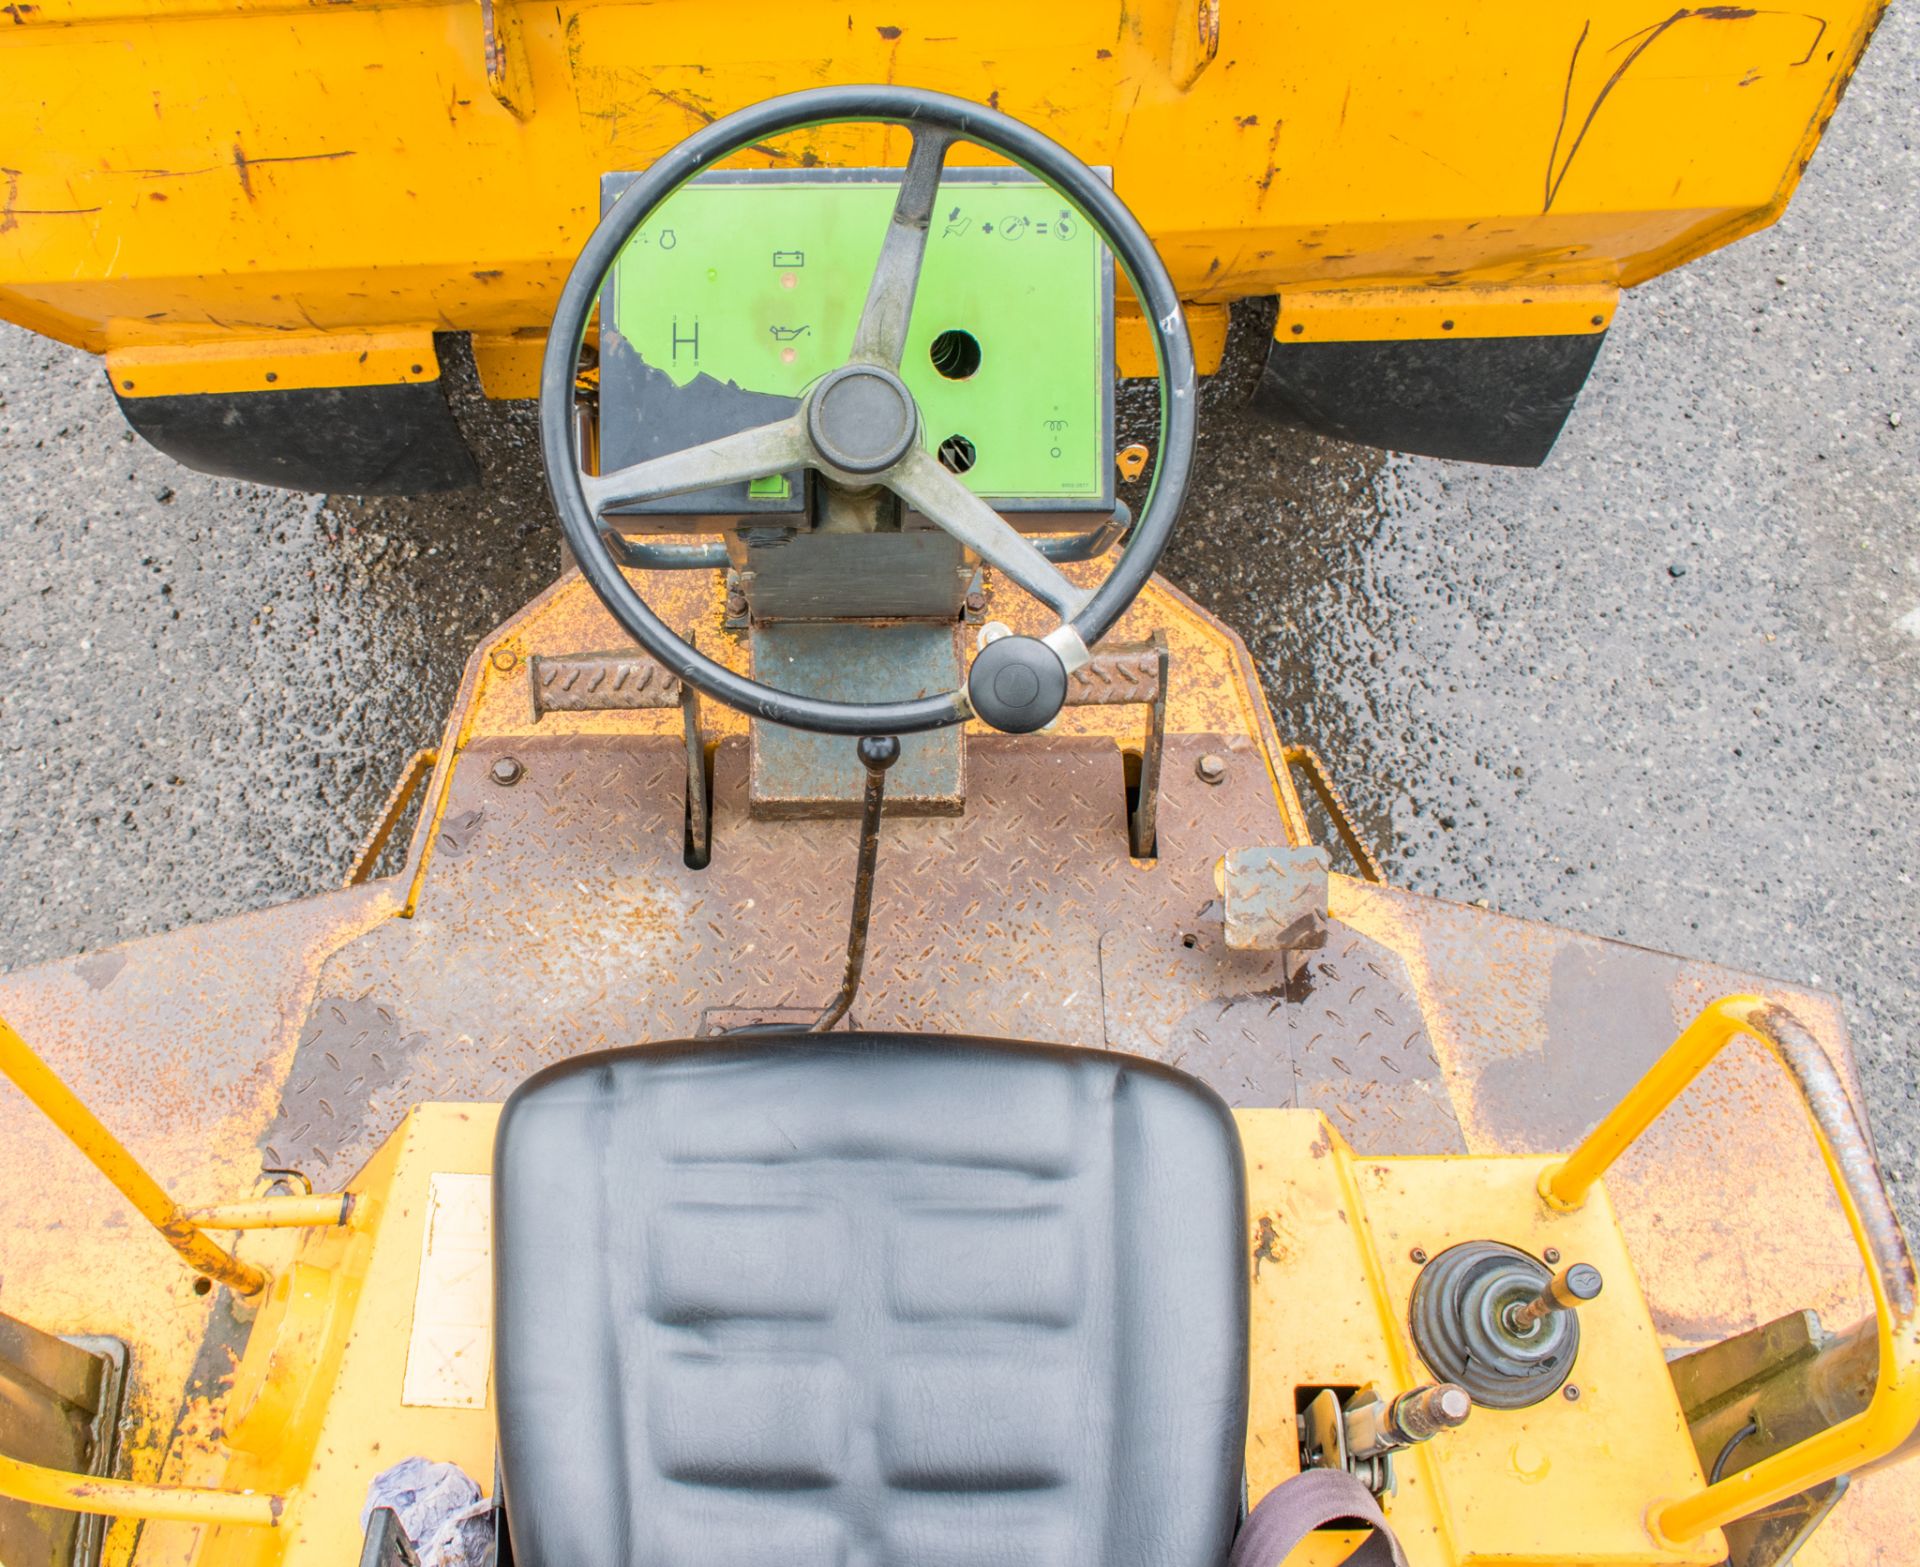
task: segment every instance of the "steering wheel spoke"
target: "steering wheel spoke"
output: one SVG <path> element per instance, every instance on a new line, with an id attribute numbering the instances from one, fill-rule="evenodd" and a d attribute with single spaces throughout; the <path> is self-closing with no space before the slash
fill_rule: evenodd
<path id="1" fill-rule="evenodd" d="M 812 464 L 816 459 L 802 420 L 798 417 L 756 427 L 706 443 L 631 464 L 601 476 L 581 474 L 581 486 L 596 517 L 612 507 L 695 492 L 717 486 L 763 478 Z"/>
<path id="2" fill-rule="evenodd" d="M 944 129 L 916 125 L 910 155 L 901 178 L 894 208 L 856 331 L 851 359 L 897 369 L 901 362 L 946 153 L 958 138 Z"/>
<path id="3" fill-rule="evenodd" d="M 887 476 L 886 484 L 938 526 L 1066 620 L 1074 618 L 1094 594 L 1075 585 L 1027 539 L 928 452 L 916 445 Z"/>

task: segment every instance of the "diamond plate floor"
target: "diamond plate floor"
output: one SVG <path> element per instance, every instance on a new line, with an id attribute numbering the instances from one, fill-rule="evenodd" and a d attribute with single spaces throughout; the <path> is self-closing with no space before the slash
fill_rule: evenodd
<path id="1" fill-rule="evenodd" d="M 839 983 L 855 844 L 854 823 L 749 820 L 743 743 L 723 743 L 716 764 L 715 855 L 705 871 L 682 863 L 681 751 L 670 741 L 579 738 L 482 741 L 462 755 L 415 917 L 390 921 L 337 953 L 323 970 L 279 1114 L 265 1138 L 269 1164 L 298 1166 L 322 1184 L 343 1180 L 416 1101 L 500 1098 L 540 1066 L 585 1051 L 693 1036 L 716 1024 L 819 1008 Z M 1122 756 L 1107 741 L 973 739 L 968 810 L 962 818 L 890 820 L 883 841 L 866 981 L 853 1011 L 859 1025 L 985 1034 L 1121 1048 L 1175 1062 L 1211 1082 L 1231 1103 L 1321 1105 L 1355 1133 L 1380 1117 L 1411 1152 L 1462 1146 L 1403 966 L 1384 946 L 1345 928 L 1291 986 L 1274 960 L 1225 953 L 1212 873 L 1227 849 L 1282 839 L 1265 767 L 1252 750 L 1185 736 L 1169 741 L 1157 862 L 1126 857 Z M 1213 788 L 1196 779 L 1194 761 L 1207 748 L 1228 754 L 1227 781 Z M 509 753 L 526 769 L 512 788 L 493 783 L 489 766 Z"/>

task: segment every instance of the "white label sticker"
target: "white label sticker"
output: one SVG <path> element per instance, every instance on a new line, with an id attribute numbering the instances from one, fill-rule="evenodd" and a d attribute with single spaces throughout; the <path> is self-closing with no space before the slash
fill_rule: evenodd
<path id="1" fill-rule="evenodd" d="M 481 1409 L 486 1406 L 492 1341 L 491 1178 L 485 1174 L 434 1173 L 430 1178 L 427 1214 L 402 1396 L 404 1406 Z"/>

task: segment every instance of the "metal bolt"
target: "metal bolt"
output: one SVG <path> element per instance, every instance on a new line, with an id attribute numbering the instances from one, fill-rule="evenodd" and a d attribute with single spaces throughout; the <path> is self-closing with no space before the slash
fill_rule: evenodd
<path id="1" fill-rule="evenodd" d="M 1224 781 L 1227 769 L 1225 760 L 1217 754 L 1207 753 L 1197 759 L 1196 768 L 1197 776 L 1208 785 L 1217 785 Z"/>
<path id="2" fill-rule="evenodd" d="M 1549 1264 L 1556 1264 L 1560 1261 L 1561 1253 L 1557 1247 L 1547 1247 L 1543 1253 L 1543 1260 Z"/>
<path id="3" fill-rule="evenodd" d="M 730 618 L 744 618 L 749 612 L 748 600 L 743 592 L 730 590 L 726 596 L 725 613 Z"/>
<path id="4" fill-rule="evenodd" d="M 1578 1401 L 1581 1396 L 1581 1389 L 1576 1385 L 1568 1382 L 1562 1390 L 1564 1398 L 1570 1402 Z"/>
<path id="5" fill-rule="evenodd" d="M 498 759 L 491 765 L 490 776 L 494 784 L 504 787 L 511 787 L 518 783 L 524 775 L 524 765 L 514 757 L 506 756 Z"/>
<path id="6" fill-rule="evenodd" d="M 970 613 L 980 613 L 985 611 L 987 601 L 985 593 L 980 591 L 973 591 L 966 594 L 965 606 Z"/>
<path id="7" fill-rule="evenodd" d="M 1428 1252 L 1422 1247 L 1416 1246 L 1411 1249 L 1409 1255 L 1411 1261 L 1416 1264 L 1425 1264 L 1428 1260 Z"/>
<path id="8" fill-rule="evenodd" d="M 518 661 L 517 655 L 511 650 L 506 648 L 496 648 L 490 655 L 490 662 L 495 669 L 502 672 L 507 672 L 513 669 Z"/>

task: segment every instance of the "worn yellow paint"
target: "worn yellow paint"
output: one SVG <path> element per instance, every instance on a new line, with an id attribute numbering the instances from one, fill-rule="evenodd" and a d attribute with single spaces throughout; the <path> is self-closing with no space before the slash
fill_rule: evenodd
<path id="1" fill-rule="evenodd" d="M 1115 310 L 1115 362 L 1121 376 L 1144 378 L 1156 375 L 1158 367 L 1152 337 L 1135 301 L 1128 299 Z M 1202 374 L 1213 374 L 1222 363 L 1231 313 L 1225 304 L 1191 304 L 1184 311 L 1198 369 Z"/>
<path id="2" fill-rule="evenodd" d="M 264 1197 L 211 1205 L 187 1211 L 186 1218 L 203 1228 L 234 1231 L 257 1229 L 321 1227 L 345 1223 L 351 1204 L 350 1197 L 343 1193 L 305 1193 Z"/>
<path id="3" fill-rule="evenodd" d="M 1627 287 L 1769 223 L 1785 205 L 1878 15 L 1878 0 L 1848 0 L 1818 13 L 1603 0 L 1575 11 L 1508 0 L 1390 0 L 1384 7 L 1278 6 L 1231 0 L 1143 0 L 1125 7 L 905 0 L 882 7 L 742 0 L 723 16 L 702 5 L 364 0 L 318 7 L 279 0 L 21 0 L 0 32 L 7 77 L 34 87 L 0 97 L 0 315 L 96 352 L 227 340 L 263 357 L 336 334 L 452 330 L 480 335 L 496 387 L 523 334 L 543 335 L 562 280 L 598 214 L 599 175 L 642 166 L 717 114 L 805 85 L 881 81 L 918 85 L 997 104 L 1113 174 L 1191 304 L 1325 287 L 1436 292 L 1472 287 Z M 800 132 L 739 163 L 899 164 L 907 138 L 883 129 Z"/>
<path id="4" fill-rule="evenodd" d="M 490 1393 L 476 1404 L 452 1407 L 422 1405 L 405 1397 L 417 1295 L 436 1178 L 489 1176 L 498 1105 L 433 1104 L 416 1107 L 348 1185 L 356 1201 L 350 1226 L 304 1232 L 295 1265 L 284 1271 L 251 1334 L 228 1399 L 224 1448 L 196 1455 L 189 1478 L 229 1490 L 273 1488 L 287 1495 L 281 1526 L 271 1534 L 227 1528 L 203 1531 L 190 1559 L 204 1567 L 325 1567 L 358 1557 L 362 1542 L 360 1515 L 369 1483 L 380 1471 L 413 1454 L 453 1462 L 491 1491 L 494 1438 Z"/>
<path id="5" fill-rule="evenodd" d="M 257 1493 L 155 1485 L 66 1473 L 22 1462 L 0 1453 L 0 1496 L 34 1505 L 115 1517 L 229 1525 L 250 1528 L 273 1528 L 278 1522 L 283 1498 Z"/>
<path id="6" fill-rule="evenodd" d="M 266 1285 L 266 1276 L 257 1268 L 234 1257 L 212 1242 L 127 1148 L 5 1020 L 0 1017 L 0 1071 L 116 1189 L 192 1268 L 246 1296 L 256 1294 Z"/>
<path id="7" fill-rule="evenodd" d="M 242 1195 L 254 1188 L 260 1172 L 259 1139 L 272 1119 L 318 968 L 328 953 L 392 914 L 398 902 L 387 889 L 373 888 L 287 910 L 252 915 L 0 977 L 0 1010 L 153 1175 L 183 1200 Z M 195 1382 L 211 1325 L 245 1313 L 222 1291 L 197 1295 L 194 1279 L 89 1161 L 25 1099 L 0 1083 L 0 1267 L 6 1310 L 49 1332 L 111 1335 L 128 1344 L 133 1365 L 121 1427 L 119 1477 L 141 1483 L 194 1484 L 167 1452 L 217 1439 L 217 1412 Z M 158 1567 L 168 1547 L 195 1536 L 193 1525 L 115 1519 L 106 1534 L 105 1567 L 129 1567 L 137 1541 L 143 1562 Z M 291 1231 L 242 1236 L 237 1249 L 246 1260 L 273 1273 L 291 1254 Z M 267 926 L 287 932 L 269 958 L 256 945 Z"/>
<path id="8" fill-rule="evenodd" d="M 428 381 L 438 378 L 440 366 L 429 331 L 395 331 L 382 333 L 296 334 L 265 340 L 238 338 L 184 346 L 144 345 L 108 350 L 107 369 L 113 385 L 123 396 L 134 398 L 204 393 L 268 392 Z"/>
<path id="9" fill-rule="evenodd" d="M 541 367 L 547 341 L 544 331 L 527 329 L 514 333 L 474 334 L 471 339 L 476 368 L 484 394 L 493 399 L 535 399 L 539 393 Z"/>
<path id="10" fill-rule="evenodd" d="M 1672 1329 L 1674 1301 L 1754 1316 L 1766 1285 L 1709 1294 L 1745 1249 L 1659 1233 L 1702 1205 L 1661 1195 L 1713 1178 L 1721 1144 L 1692 1125 L 1658 1150 L 1635 1149 L 1612 1179 L 1643 1211 L 1612 1216 L 1602 1191 L 1577 1214 L 1553 1214 L 1532 1195 L 1548 1159 L 1488 1157 L 1504 1135 L 1460 1065 L 1460 965 L 1510 963 L 1515 1008 L 1539 1009 L 1558 934 L 1468 910 L 1474 939 L 1423 949 L 1420 930 L 1397 914 L 1411 895 L 1334 878 L 1333 913 L 1405 961 L 1474 1156 L 1449 1161 L 1356 1158 L 1307 1112 L 1242 1112 L 1253 1205 L 1255 1380 L 1248 1462 L 1256 1496 L 1290 1471 L 1294 1387 L 1422 1377 L 1401 1328 L 1413 1271 L 1405 1250 L 1490 1231 L 1533 1248 L 1576 1242 L 1608 1275 L 1606 1350 L 1577 1373 L 1587 1396 L 1516 1417 L 1490 1412 L 1404 1461 L 1393 1513 L 1423 1567 L 1487 1560 L 1579 1562 L 1566 1537 L 1620 1544 L 1615 1563 L 1710 1560 L 1712 1536 L 1671 1548 L 1645 1531 L 1646 1504 L 1700 1488 L 1655 1392 L 1658 1351 L 1627 1253 L 1658 1293 L 1667 1344 L 1704 1328 Z M 141 1567 L 338 1561 L 358 1548 L 358 1509 L 372 1473 L 413 1452 L 453 1458 L 486 1486 L 492 1473 L 492 1414 L 486 1407 L 410 1407 L 404 1400 L 433 1175 L 487 1173 L 496 1106 L 423 1106 L 350 1184 L 350 1224 L 243 1234 L 244 1255 L 274 1278 L 229 1387 L 190 1382 L 209 1314 L 144 1230 L 95 1231 L 114 1220 L 91 1166 L 15 1125 L 0 1105 L 0 1264 L 14 1308 L 59 1331 L 116 1331 L 133 1342 L 139 1368 L 128 1462 L 135 1480 L 286 1497 L 282 1526 L 274 1530 L 151 1522 L 139 1534 Z M 87 963 L 0 981 L 0 998 L 60 1069 L 173 1189 L 201 1196 L 247 1191 L 322 954 L 396 911 L 394 891 L 367 888 L 322 915 L 281 973 L 247 973 L 239 990 L 263 1067 L 237 1091 L 215 1093 L 185 1065 L 153 1126 L 128 1118 L 125 1106 L 160 1102 L 149 1076 L 166 1057 L 168 1034 Z M 461 747 L 477 734 L 676 733 L 678 714 L 556 715 L 534 724 L 525 677 L 528 656 L 614 645 L 611 623 L 577 577 L 568 576 L 484 641 L 467 669 L 429 800 L 441 803 Z M 1240 756 L 1283 754 L 1245 651 L 1223 627 L 1158 582 L 1114 635 L 1131 640 L 1162 627 L 1176 653 L 1170 732 L 1215 735 Z M 1817 1162 L 1772 1142 L 1766 1169 L 1742 1171 L 1746 1209 L 1777 1214 L 1808 1267 L 1777 1283 L 1797 1306 L 1829 1287 Z M 1898 1473 L 1864 1478 L 1814 1549 L 1821 1562 L 1864 1562 L 1875 1538 L 1862 1508 L 1897 1509 L 1913 1484 Z M 744 652 L 721 628 L 713 574 L 677 574 L 646 583 L 672 623 L 698 626 L 703 645 L 736 664 Z M 222 1039 L 232 939 L 216 934 L 185 996 L 199 1032 Z M 167 990 L 156 965 L 183 962 L 190 934 L 128 949 L 128 979 L 142 998 Z M 1137 709 L 1071 711 L 1062 722 L 1128 745 L 1139 733 Z M 1771 1136 L 1794 1122 L 1792 1105 L 1758 1097 L 1741 1103 L 1743 1135 Z M 1569 1466 L 1601 1474 L 1577 1512 L 1553 1487 Z M 1037 614 L 1019 594 L 998 589 L 990 613 L 1026 628 Z M 439 803 L 416 834 L 410 872 L 423 876 Z M 126 1567 L 135 1533 L 123 1523 L 109 1537 L 111 1567 Z M 1301 1557 L 1331 1563 L 1345 1538 L 1329 1532 Z M 1516 1471 L 1515 1444 L 1484 1435 L 1515 1429 L 1536 1449 Z M 1282 771 L 1274 777 L 1292 825 L 1307 827 Z M 217 1204 L 225 1218 L 283 1209 Z M 1441 931 L 1445 906 L 1428 906 L 1423 928 Z M 1836 1005 L 1808 1020 L 1837 1031 Z M 716 728 L 739 721 L 709 708 Z"/>
<path id="11" fill-rule="evenodd" d="M 1535 1194 L 1541 1157 L 1364 1158 L 1355 1154 L 1317 1111 L 1236 1111 L 1247 1163 L 1253 1275 L 1250 1326 L 1253 1371 L 1248 1448 L 1249 1499 L 1257 1499 L 1298 1469 L 1295 1400 L 1300 1387 L 1371 1385 L 1390 1393 L 1435 1379 L 1420 1361 L 1405 1324 L 1419 1266 L 1409 1256 L 1415 1246 L 1432 1256 L 1461 1241 L 1496 1238 L 1538 1255 L 1549 1245 L 1601 1268 L 1607 1291 L 1584 1309 L 1575 1402 L 1556 1396 L 1521 1412 L 1477 1408 L 1465 1426 L 1398 1457 L 1398 1488 L 1385 1509 L 1416 1567 L 1499 1562 L 1505 1567 L 1566 1567 L 1579 1563 L 1718 1563 L 1726 1552 L 1717 1531 L 1681 1546 L 1655 1538 L 1644 1519 L 1651 1503 L 1701 1483 L 1698 1462 L 1628 1252 L 1603 1191 L 1578 1215 L 1555 1214 Z M 1307 1547 L 1301 1562 L 1338 1562 L 1345 1536 Z"/>
<path id="12" fill-rule="evenodd" d="M 1282 294 L 1273 335 L 1280 342 L 1354 341 L 1578 335 L 1602 331 L 1612 322 L 1620 292 L 1612 285 L 1467 286 L 1443 291 L 1429 288 L 1307 288 Z"/>
<path id="13" fill-rule="evenodd" d="M 1644 1519 L 1651 1500 L 1701 1485 L 1697 1462 L 1631 1262 L 1602 1188 L 1578 1213 L 1555 1213 L 1535 1193 L 1544 1157 L 1360 1158 L 1315 1111 L 1236 1111 L 1249 1175 L 1253 1376 L 1247 1462 L 1253 1500 L 1297 1470 L 1296 1389 L 1327 1384 L 1401 1389 L 1428 1378 L 1405 1332 L 1406 1306 L 1418 1269 L 1407 1253 L 1492 1235 L 1538 1253 L 1550 1244 L 1601 1267 L 1608 1291 L 1585 1309 L 1577 1404 L 1557 1397 L 1524 1412 L 1477 1410 L 1467 1426 L 1403 1456 L 1388 1513 L 1417 1567 L 1594 1563 L 1707 1565 L 1725 1551 L 1717 1532 L 1681 1547 L 1654 1539 Z M 279 1528 L 207 1527 L 176 1542 L 201 1567 L 328 1567 L 356 1549 L 366 1485 L 381 1468 L 413 1453 L 451 1460 L 488 1488 L 493 1472 L 494 1416 L 485 1366 L 457 1378 L 479 1396 L 422 1401 L 415 1392 L 423 1259 L 435 1255 L 429 1227 L 447 1192 L 490 1176 L 497 1105 L 433 1104 L 416 1107 L 348 1187 L 355 1198 L 351 1225 L 307 1230 L 273 1282 L 219 1415 L 221 1442 L 193 1445 L 176 1477 L 186 1484 L 284 1496 Z M 1336 1562 L 1348 1537 L 1335 1533 L 1314 1541 L 1298 1560 Z"/>
<path id="14" fill-rule="evenodd" d="M 1840 1156 L 1816 1121 L 1813 1129 L 1828 1178 L 1841 1203 L 1873 1293 L 1880 1367 L 1867 1408 L 1694 1494 L 1663 1501 L 1652 1516 L 1651 1526 L 1664 1537 L 1685 1541 L 1758 1509 L 1787 1499 L 1839 1475 L 1872 1465 L 1896 1450 L 1920 1427 L 1920 1323 L 1915 1314 L 1913 1266 L 1900 1236 L 1891 1237 L 1898 1258 L 1877 1259 L 1865 1219 L 1849 1185 Z M 1765 1021 L 1771 1006 L 1758 996 L 1728 996 L 1706 1007 L 1648 1072 L 1567 1157 L 1543 1169 L 1537 1186 L 1546 1205 L 1559 1211 L 1576 1211 L 1588 1201 L 1601 1177 L 1726 1047 L 1742 1035 L 1771 1044 Z"/>

